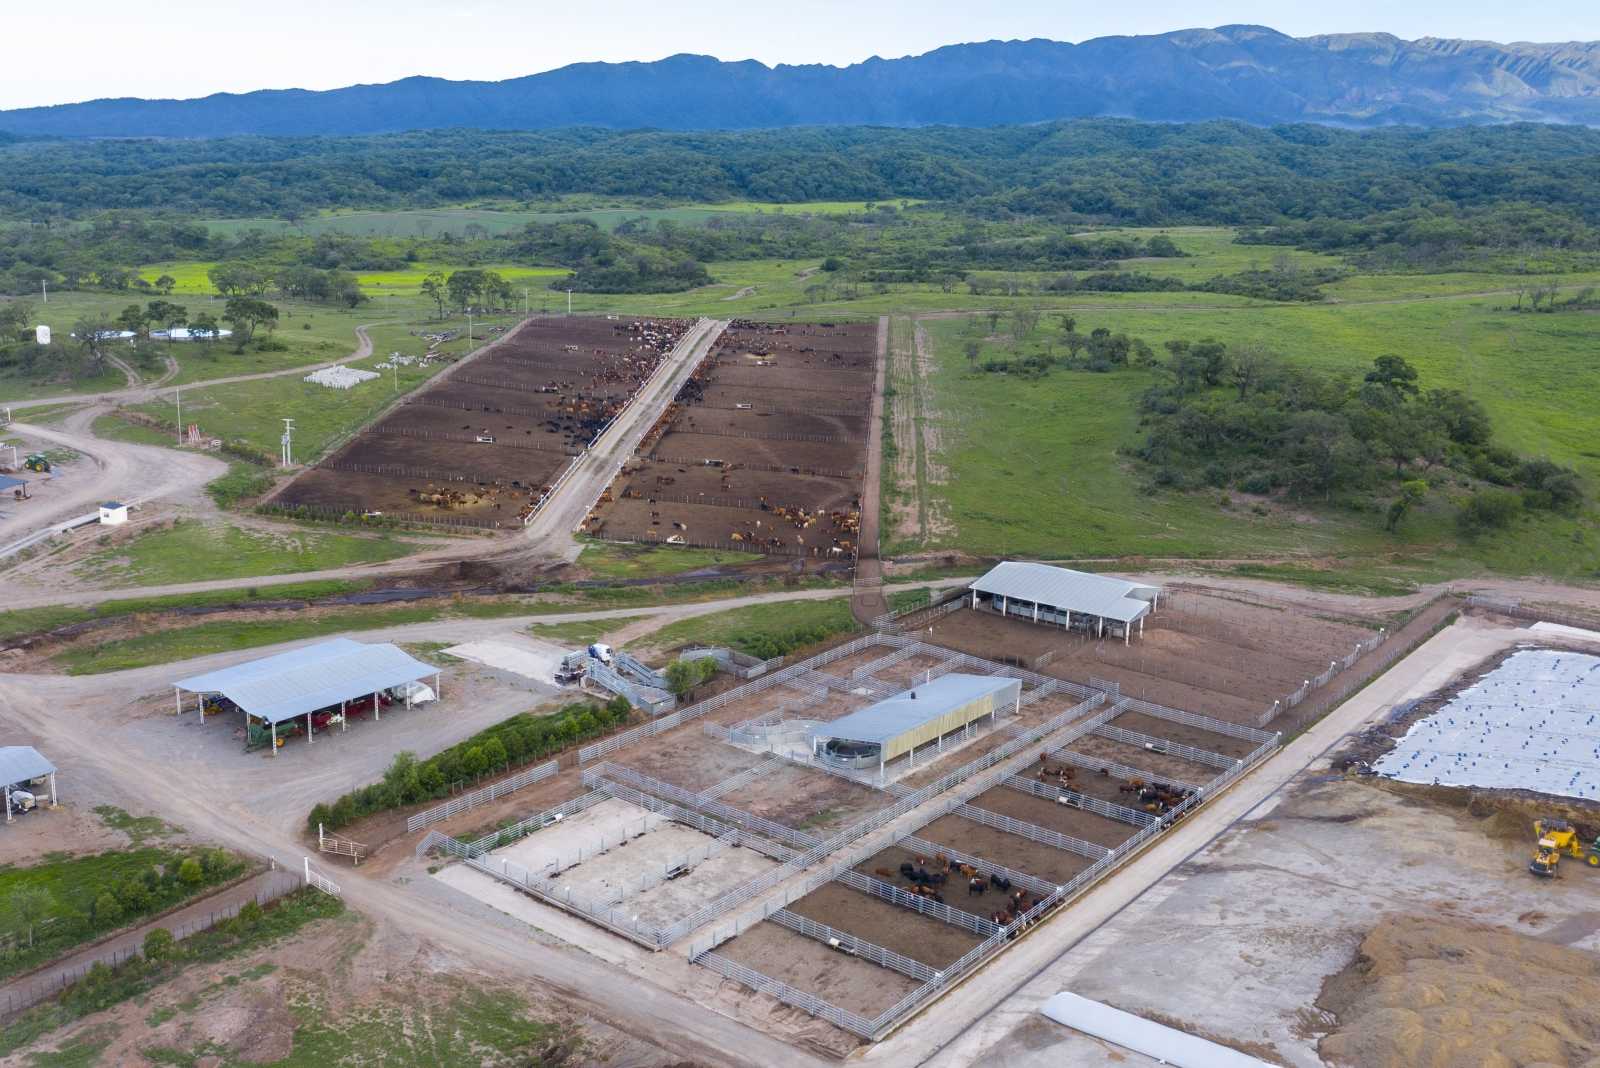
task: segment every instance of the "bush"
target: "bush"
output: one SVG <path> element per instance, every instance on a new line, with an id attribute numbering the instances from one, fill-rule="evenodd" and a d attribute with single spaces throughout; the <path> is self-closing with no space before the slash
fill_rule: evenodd
<path id="1" fill-rule="evenodd" d="M 1463 505 L 1457 518 L 1458 524 L 1463 534 L 1469 537 L 1475 537 L 1487 531 L 1507 527 L 1522 511 L 1522 503 L 1518 496 L 1510 492 L 1501 490 L 1482 490 L 1471 495 Z"/>
<path id="2" fill-rule="evenodd" d="M 184 859 L 179 866 L 177 874 L 178 880 L 184 885 L 191 888 L 197 887 L 204 882 L 204 873 L 200 862 L 192 857 Z"/>
<path id="3" fill-rule="evenodd" d="M 101 926 L 110 926 L 116 924 L 121 918 L 123 914 L 123 906 L 111 892 L 106 891 L 99 894 L 93 904 L 93 917 L 96 923 Z"/>
<path id="4" fill-rule="evenodd" d="M 171 955 L 175 947 L 176 941 L 171 932 L 167 929 L 158 927 L 148 932 L 143 941 L 142 952 L 146 959 L 155 962 L 162 961 Z"/>

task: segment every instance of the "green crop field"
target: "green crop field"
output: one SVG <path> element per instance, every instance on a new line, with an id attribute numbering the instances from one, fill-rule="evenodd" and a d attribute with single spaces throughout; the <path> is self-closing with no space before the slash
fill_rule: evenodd
<path id="1" fill-rule="evenodd" d="M 448 275 L 462 266 L 442 263 L 418 263 L 400 270 L 354 272 L 358 284 L 373 298 L 386 296 L 390 292 L 409 298 L 417 298 L 419 285 L 427 275 L 435 271 Z M 214 261 L 183 261 L 149 264 L 141 267 L 138 276 L 152 283 L 164 275 L 174 280 L 173 299 L 195 295 L 212 297 L 216 293 L 207 273 L 216 265 Z M 568 275 L 568 269 L 557 267 L 535 267 L 513 264 L 487 264 L 480 268 L 497 272 L 511 284 L 547 287 L 551 279 Z"/>

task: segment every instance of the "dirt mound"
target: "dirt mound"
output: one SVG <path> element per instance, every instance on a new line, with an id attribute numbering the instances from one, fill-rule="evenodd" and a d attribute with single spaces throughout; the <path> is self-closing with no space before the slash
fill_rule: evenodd
<path id="1" fill-rule="evenodd" d="M 1515 1066 L 1600 1066 L 1600 956 L 1539 940 L 1505 929 L 1434 918 L 1390 915 L 1368 934 L 1352 964 L 1325 981 L 1317 1006 L 1338 1018 L 1337 1028 L 1320 1042 L 1319 1052 L 1330 1064 L 1380 1068 L 1511 1068 Z"/>

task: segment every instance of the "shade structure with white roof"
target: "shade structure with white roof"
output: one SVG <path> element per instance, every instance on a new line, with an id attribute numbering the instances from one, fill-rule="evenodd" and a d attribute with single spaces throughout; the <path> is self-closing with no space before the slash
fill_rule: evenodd
<path id="1" fill-rule="evenodd" d="M 1158 604 L 1162 588 L 1103 575 L 1083 572 L 1040 563 L 1009 561 L 1000 563 L 969 586 L 971 607 L 994 610 L 1005 616 L 1071 629 L 1075 625 L 1102 635 L 1108 622 L 1120 629 L 1126 643 L 1136 625 L 1142 634 L 1143 620 Z"/>
<path id="2" fill-rule="evenodd" d="M 12 801 L 13 788 L 43 777 L 48 777 L 49 783 L 51 806 L 56 806 L 56 767 L 37 750 L 29 746 L 0 746 L 0 788 L 3 792 L 3 803 L 6 823 L 13 822 Z"/>
<path id="3" fill-rule="evenodd" d="M 313 714 L 338 706 L 342 718 L 346 704 L 371 697 L 375 717 L 378 712 L 380 692 L 401 687 L 409 704 L 410 684 L 432 677 L 434 695 L 440 692 L 441 669 L 414 659 L 391 643 L 370 644 L 339 638 L 175 682 L 178 714 L 182 714 L 184 693 L 200 695 L 202 717 L 205 694 L 223 695 L 252 719 L 268 726 L 276 752 L 277 725 L 305 716 L 309 740 Z"/>
<path id="4" fill-rule="evenodd" d="M 1021 683 L 1019 679 L 949 673 L 836 719 L 819 724 L 809 732 L 813 752 L 855 766 L 877 765 L 881 773 L 885 764 L 986 716 L 992 717 L 1007 704 L 1020 709 Z"/>

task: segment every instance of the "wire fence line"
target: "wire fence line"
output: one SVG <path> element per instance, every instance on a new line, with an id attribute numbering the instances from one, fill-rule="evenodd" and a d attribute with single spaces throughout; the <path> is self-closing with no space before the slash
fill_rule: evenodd
<path id="1" fill-rule="evenodd" d="M 0 1006 L 0 1022 L 6 1022 L 25 1010 L 60 993 L 83 979 L 94 966 L 99 965 L 115 968 L 142 954 L 138 947 L 108 949 L 92 955 L 80 964 L 45 978 L 30 980 L 24 978 L 7 983 Z M 246 903 L 239 902 L 172 925 L 158 923 L 180 941 L 236 916 Z M 265 886 L 257 890 L 253 898 L 257 905 L 264 906 L 301 888 L 304 881 L 293 872 L 281 869 Z"/>
<path id="2" fill-rule="evenodd" d="M 1062 747 L 1049 751 L 1050 757 L 1089 771 L 1102 772 L 1128 782 L 1137 781 L 1150 784 L 1189 791 L 1200 789 L 1196 784 L 1165 775 L 1160 775 L 1103 757 L 1083 754 Z"/>
<path id="3" fill-rule="evenodd" d="M 559 770 L 559 762 L 553 760 L 528 769 L 488 786 L 450 799 L 443 804 L 408 817 L 406 824 L 406 832 L 411 833 L 492 801 L 557 774 Z"/>

